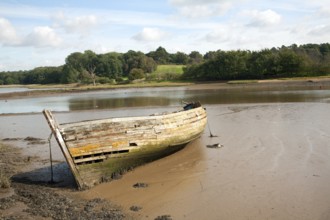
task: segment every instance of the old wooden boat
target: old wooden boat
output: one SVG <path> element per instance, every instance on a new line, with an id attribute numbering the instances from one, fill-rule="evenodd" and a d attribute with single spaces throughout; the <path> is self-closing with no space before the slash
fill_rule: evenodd
<path id="1" fill-rule="evenodd" d="M 182 148 L 188 143 L 201 135 L 207 123 L 207 116 L 206 111 L 199 102 L 193 102 L 185 105 L 181 110 L 171 113 L 139 117 L 128 117 L 93 120 L 62 124 L 58 124 L 50 110 L 44 110 L 43 112 L 54 135 L 73 174 L 79 189 L 88 188 L 98 183 L 109 180 L 118 174 L 137 166 L 168 155 Z"/>

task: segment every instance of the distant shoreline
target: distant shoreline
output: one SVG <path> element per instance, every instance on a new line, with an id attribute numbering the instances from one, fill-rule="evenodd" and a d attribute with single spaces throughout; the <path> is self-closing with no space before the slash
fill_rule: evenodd
<path id="1" fill-rule="evenodd" d="M 305 78 L 275 79 L 267 80 L 242 80 L 232 81 L 188 82 L 166 82 L 154 83 L 142 82 L 133 84 L 113 85 L 99 85 L 95 86 L 89 85 L 83 85 L 71 84 L 67 85 L 63 84 L 53 85 L 8 85 L 0 86 L 0 88 L 15 88 L 13 87 L 31 88 L 31 91 L 27 91 L 4 93 L 0 93 L 0 100 L 7 100 L 21 98 L 46 97 L 61 94 L 89 92 L 106 90 L 129 89 L 143 88 L 168 87 L 187 87 L 187 89 L 199 90 L 200 89 L 239 89 L 246 88 L 251 89 L 263 87 L 275 88 L 286 87 L 304 87 L 308 86 L 313 87 L 316 89 L 330 89 L 330 77 L 307 77 Z"/>

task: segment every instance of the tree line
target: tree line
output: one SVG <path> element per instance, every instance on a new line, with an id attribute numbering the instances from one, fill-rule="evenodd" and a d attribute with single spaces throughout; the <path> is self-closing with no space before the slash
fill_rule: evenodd
<path id="1" fill-rule="evenodd" d="M 227 80 L 250 79 L 266 79 L 284 77 L 315 76 L 328 75 L 330 72 L 330 43 L 322 44 L 307 44 L 298 46 L 294 44 L 290 46 L 285 46 L 257 51 L 242 50 L 224 51 L 220 50 L 216 51 L 211 51 L 203 55 L 197 51 L 193 51 L 189 54 L 181 52 L 172 53 L 168 53 L 165 48 L 160 47 L 155 50 L 145 54 L 141 52 L 131 50 L 125 53 L 119 53 L 113 52 L 102 54 L 97 54 L 91 50 L 87 50 L 83 52 L 75 52 L 66 57 L 64 65 L 56 67 L 39 67 L 26 71 L 14 71 L 0 72 L 0 85 L 15 84 L 43 84 L 76 83 L 120 83 L 136 79 L 145 78 L 157 69 L 157 65 L 164 64 L 172 64 L 185 65 L 184 72 L 182 76 L 182 80 Z"/>
<path id="2" fill-rule="evenodd" d="M 283 46 L 280 48 L 265 49 L 260 51 L 244 51 L 240 50 L 234 51 L 222 51 L 208 52 L 204 57 L 204 62 L 194 65 L 190 65 L 185 68 L 183 77 L 186 79 L 201 80 L 231 80 L 254 79 L 268 79 L 286 77 L 320 76 L 330 74 L 330 44 L 326 43 L 327 44 L 309 44 L 298 46 L 294 44 L 288 47 Z"/>

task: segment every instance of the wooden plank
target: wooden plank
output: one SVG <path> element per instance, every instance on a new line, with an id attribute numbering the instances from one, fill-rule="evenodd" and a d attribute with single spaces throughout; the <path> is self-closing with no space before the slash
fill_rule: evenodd
<path id="1" fill-rule="evenodd" d="M 103 154 L 108 154 L 117 153 L 119 151 L 127 151 L 138 148 L 140 147 L 136 147 L 132 146 L 133 147 L 117 148 L 113 148 L 115 149 L 109 148 L 101 148 L 97 150 L 85 152 L 82 152 L 76 153 L 73 155 L 71 156 L 74 158 L 86 156 L 92 155 Z"/>
<path id="2" fill-rule="evenodd" d="M 64 141 L 60 132 L 59 129 L 58 125 L 52 114 L 49 110 L 43 110 L 43 113 L 59 145 L 73 174 L 75 178 L 78 188 L 81 189 L 84 187 L 83 180 L 82 180 L 69 152 Z"/>
<path id="3" fill-rule="evenodd" d="M 96 138 L 96 139 L 105 137 L 114 139 L 120 137 L 127 137 L 128 134 L 132 134 L 136 133 L 139 134 L 143 134 L 147 133 L 151 135 L 156 132 L 153 128 L 153 124 L 148 126 L 138 127 L 137 128 L 133 127 L 128 127 L 124 128 L 124 127 L 116 129 L 117 128 L 111 128 L 104 130 L 90 130 L 90 128 L 86 128 L 86 130 L 82 130 L 82 129 L 75 131 L 75 133 L 72 131 L 64 130 L 60 132 L 63 134 L 63 137 L 66 142 L 75 141 L 82 141 L 86 139 L 89 139 Z"/>
<path id="4" fill-rule="evenodd" d="M 91 157 L 79 159 L 75 159 L 74 161 L 76 164 L 86 162 L 101 160 L 103 160 L 109 157 L 110 156 L 100 155 L 102 156 Z"/>

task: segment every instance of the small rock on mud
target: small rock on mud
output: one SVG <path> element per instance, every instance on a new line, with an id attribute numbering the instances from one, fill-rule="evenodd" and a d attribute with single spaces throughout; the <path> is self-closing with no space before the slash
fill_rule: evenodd
<path id="1" fill-rule="evenodd" d="M 135 188 L 144 188 L 148 187 L 148 184 L 146 183 L 137 183 L 132 186 Z"/>
<path id="2" fill-rule="evenodd" d="M 156 220 L 173 220 L 171 216 L 169 215 L 161 215 L 163 216 L 159 216 L 154 219 Z"/>
<path id="3" fill-rule="evenodd" d="M 133 211 L 137 212 L 141 210 L 142 208 L 143 207 L 133 205 L 133 206 L 130 207 L 130 210 Z"/>

